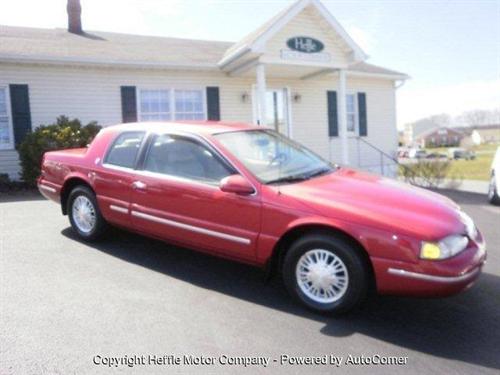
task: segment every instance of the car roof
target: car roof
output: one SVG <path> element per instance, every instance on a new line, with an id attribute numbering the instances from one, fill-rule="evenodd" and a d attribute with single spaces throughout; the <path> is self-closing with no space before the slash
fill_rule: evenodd
<path id="1" fill-rule="evenodd" d="M 212 121 L 177 121 L 175 122 L 140 122 L 121 124 L 105 127 L 103 131 L 119 132 L 128 131 L 148 131 L 157 132 L 168 131 L 192 133 L 195 134 L 210 135 L 227 132 L 247 130 L 252 130 L 263 129 L 263 127 L 248 124 L 240 122 Z"/>

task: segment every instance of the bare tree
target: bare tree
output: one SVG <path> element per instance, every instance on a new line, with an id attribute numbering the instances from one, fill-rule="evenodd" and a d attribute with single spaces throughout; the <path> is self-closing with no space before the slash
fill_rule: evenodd
<path id="1" fill-rule="evenodd" d="M 496 109 L 492 110 L 475 110 L 467 111 L 463 113 L 458 118 L 458 120 L 468 126 L 474 126 L 492 124 L 496 124 L 500 123 L 500 109 Z"/>

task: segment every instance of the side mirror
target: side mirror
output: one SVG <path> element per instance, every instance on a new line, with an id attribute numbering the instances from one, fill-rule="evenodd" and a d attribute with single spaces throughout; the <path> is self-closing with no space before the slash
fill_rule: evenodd
<path id="1" fill-rule="evenodd" d="M 221 191 L 230 193 L 234 193 L 240 195 L 250 195 L 256 192 L 255 191 L 254 187 L 249 183 L 247 179 L 240 175 L 236 174 L 223 178 L 220 182 L 219 186 Z"/>

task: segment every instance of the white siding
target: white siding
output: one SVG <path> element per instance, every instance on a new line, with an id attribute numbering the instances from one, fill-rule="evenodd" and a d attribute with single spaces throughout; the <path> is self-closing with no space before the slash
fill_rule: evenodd
<path id="1" fill-rule="evenodd" d="M 294 18 L 281 30 L 266 43 L 266 52 L 263 59 L 269 58 L 275 60 L 281 60 L 281 50 L 285 50 L 289 49 L 286 44 L 288 39 L 298 36 L 306 36 L 314 38 L 324 43 L 324 50 L 321 52 L 330 54 L 331 58 L 330 64 L 334 66 L 347 66 L 349 57 L 342 42 L 338 39 L 338 35 L 328 26 L 323 26 L 326 22 L 314 8 L 310 7 L 305 9 Z M 290 63 L 294 63 L 292 60 Z"/>
<path id="2" fill-rule="evenodd" d="M 252 100 L 244 102 L 240 99 L 243 93 L 251 94 L 254 79 L 248 78 L 229 77 L 219 72 L 208 72 L 86 68 L 55 66 L 0 64 L 0 86 L 15 83 L 29 84 L 29 89 L 32 121 L 33 127 L 54 122 L 57 116 L 62 115 L 80 119 L 84 123 L 95 121 L 104 126 L 121 123 L 121 107 L 120 86 L 129 85 L 140 87 L 197 87 L 216 86 L 220 87 L 221 120 L 253 122 Z M 340 142 L 338 138 L 329 139 L 328 134 L 326 90 L 336 90 L 337 82 L 335 75 L 308 80 L 286 79 L 275 80 L 268 77 L 268 87 L 288 87 L 292 94 L 298 94 L 302 97 L 298 103 L 292 102 L 293 137 L 328 159 L 335 161 L 340 160 Z M 367 96 L 368 130 L 368 141 L 388 153 L 392 153 L 397 145 L 397 133 L 395 119 L 395 104 L 393 82 L 386 80 L 362 78 L 348 78 L 347 83 L 348 90 L 365 92 Z M 17 173 L 16 161 L 12 159 L 13 152 L 0 151 L 0 173 L 10 173 L 13 178 Z M 350 163 L 355 166 L 358 162 L 357 141 L 351 140 Z M 362 165 L 374 159 L 367 147 L 363 147 L 360 152 Z"/>

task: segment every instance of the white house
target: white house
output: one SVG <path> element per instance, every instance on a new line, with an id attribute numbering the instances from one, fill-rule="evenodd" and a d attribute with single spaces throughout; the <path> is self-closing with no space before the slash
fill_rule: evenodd
<path id="1" fill-rule="evenodd" d="M 66 115 L 86 123 L 94 120 L 103 126 L 133 121 L 200 119 L 248 122 L 272 127 L 311 148 L 328 160 L 386 173 L 380 166 L 385 157 L 380 151 L 392 156 L 397 147 L 396 110 L 395 94 L 397 86 L 408 77 L 404 74 L 366 63 L 367 56 L 323 5 L 317 0 L 298 0 L 237 43 L 129 35 L 104 32 L 82 31 L 80 18 L 81 8 L 78 0 L 68 0 L 69 29 L 42 29 L 0 26 L 0 171 L 16 179 L 19 170 L 16 146 L 30 130 L 39 125 L 53 123 L 58 115 Z"/>

